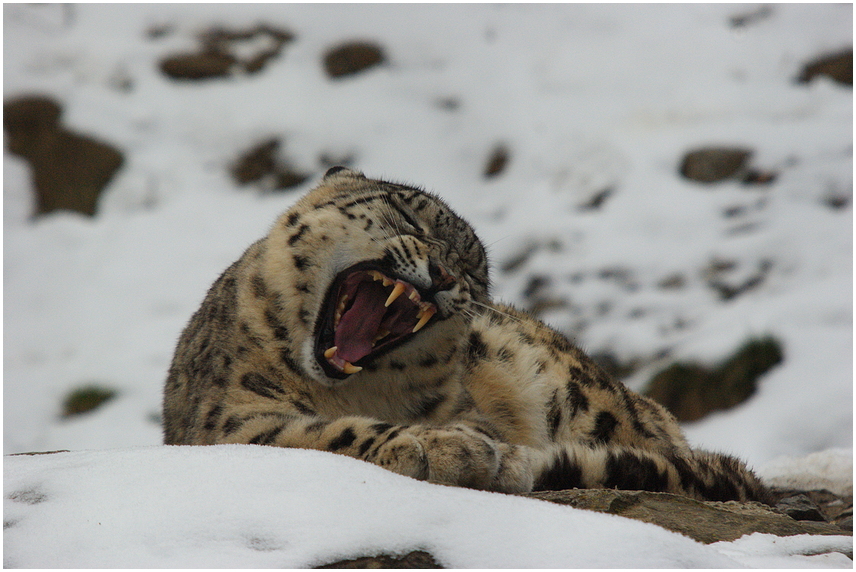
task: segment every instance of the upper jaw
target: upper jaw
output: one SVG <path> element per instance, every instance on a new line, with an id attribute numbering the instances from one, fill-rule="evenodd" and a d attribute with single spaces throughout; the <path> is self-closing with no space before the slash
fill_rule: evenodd
<path id="1" fill-rule="evenodd" d="M 447 318 L 437 300 L 437 293 L 454 287 L 455 279 L 444 271 L 442 283 L 434 283 L 427 289 L 417 287 L 374 260 L 357 264 L 339 273 L 334 279 L 326 295 L 316 322 L 313 357 L 328 378 L 340 380 L 360 371 L 378 357 L 407 342 L 425 328 L 429 328 L 437 322 Z"/>

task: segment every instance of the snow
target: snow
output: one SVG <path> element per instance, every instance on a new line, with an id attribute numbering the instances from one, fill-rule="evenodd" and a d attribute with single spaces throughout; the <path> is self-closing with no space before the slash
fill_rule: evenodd
<path id="1" fill-rule="evenodd" d="M 321 155 L 350 156 L 367 175 L 417 183 L 437 192 L 472 223 L 490 249 L 495 297 L 517 304 L 531 276 L 549 276 L 548 295 L 570 303 L 543 316 L 587 349 L 646 363 L 627 383 L 637 391 L 668 360 L 720 361 L 752 335 L 775 335 L 784 345 L 785 361 L 762 378 L 758 391 L 746 403 L 684 427 L 692 444 L 741 456 L 772 482 L 820 483 L 833 490 L 852 490 L 853 395 L 852 278 L 852 89 L 821 78 L 803 86 L 793 82 L 805 61 L 852 44 L 852 5 L 778 4 L 751 25 L 732 29 L 728 18 L 759 10 L 754 5 L 194 5 L 5 5 L 4 10 L 4 99 L 31 92 L 51 95 L 63 104 L 63 124 L 122 148 L 127 163 L 102 197 L 96 219 L 58 212 L 33 220 L 28 166 L 18 158 L 4 153 L 4 454 L 70 448 L 71 454 L 4 458 L 5 521 L 17 523 L 4 531 L 5 564 L 19 566 L 303 566 L 376 552 L 427 549 L 446 565 L 462 567 L 841 566 L 841 555 L 809 556 L 836 539 L 750 537 L 709 547 L 642 523 L 498 495 L 426 485 L 333 455 L 243 447 L 173 448 L 158 446 L 161 388 L 176 339 L 212 281 L 322 174 Z M 196 48 L 195 34 L 213 25 L 252 26 L 261 21 L 290 30 L 297 36 L 260 74 L 182 84 L 161 76 L 156 62 L 166 55 Z M 752 166 L 779 174 L 770 186 L 699 185 L 679 178 L 676 167 L 685 151 L 708 143 L 753 148 Z M 268 193 L 234 186 L 227 169 L 241 152 L 270 136 L 284 136 L 283 156 L 315 177 L 296 192 Z M 390 63 L 357 76 L 330 82 L 320 62 L 324 50 L 351 38 L 380 42 Z M 702 275 L 714 259 L 737 263 L 723 279 L 737 285 L 768 260 L 772 268 L 759 288 L 723 303 Z M 119 396 L 91 414 L 63 420 L 59 407 L 68 392 L 93 382 L 116 389 Z M 482 178 L 482 167 L 498 143 L 510 149 L 510 164 L 498 178 Z M 497 269 L 533 245 L 540 245 L 517 272 Z M 606 188 L 614 189 L 599 210 L 585 212 L 578 207 Z M 8 496 L 26 490 L 44 491 L 44 503 L 19 502 Z M 666 290 L 656 285 L 674 274 L 684 277 L 684 287 Z M 824 202 L 842 196 L 849 205 L 834 211 Z M 166 25 L 168 34 L 151 40 L 148 29 Z"/>
<path id="2" fill-rule="evenodd" d="M 807 555 L 852 549 L 851 537 L 746 538 L 707 546 L 654 525 L 525 498 L 429 484 L 403 477 L 364 462 L 320 452 L 234 445 L 206 447 L 146 447 L 5 458 L 4 567 L 50 568 L 257 567 L 303 568 L 374 554 L 405 554 L 413 550 L 427 550 L 442 566 L 454 568 L 732 567 L 783 565 L 815 567 L 852 567 L 852 562 L 841 554 Z"/>

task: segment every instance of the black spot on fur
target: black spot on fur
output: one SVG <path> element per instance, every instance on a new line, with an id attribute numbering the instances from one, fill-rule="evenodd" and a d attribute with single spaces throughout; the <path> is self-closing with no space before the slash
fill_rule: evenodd
<path id="1" fill-rule="evenodd" d="M 554 390 L 548 405 L 547 417 L 550 431 L 550 438 L 554 441 L 561 422 L 562 411 L 559 405 L 558 394 L 558 390 Z"/>
<path id="2" fill-rule="evenodd" d="M 302 235 L 309 229 L 308 225 L 302 224 L 298 229 L 288 240 L 288 246 L 292 246 L 301 239 Z"/>
<path id="3" fill-rule="evenodd" d="M 393 425 L 388 423 L 384 423 L 376 423 L 370 426 L 370 429 L 378 435 L 384 433 L 393 427 Z"/>
<path id="4" fill-rule="evenodd" d="M 487 356 L 487 346 L 478 332 L 472 332 L 469 337 L 467 349 L 467 360 L 472 365 L 479 361 L 484 360 Z"/>
<path id="5" fill-rule="evenodd" d="M 304 271 L 308 267 L 310 263 L 308 259 L 304 257 L 297 255 L 293 255 L 293 263 L 295 267 L 298 271 Z"/>
<path id="6" fill-rule="evenodd" d="M 217 423 L 222 413 L 223 409 L 221 403 L 212 408 L 208 413 L 205 420 L 204 425 L 204 429 L 210 431 L 215 429 Z"/>
<path id="7" fill-rule="evenodd" d="M 597 414 L 595 422 L 595 426 L 590 433 L 591 437 L 595 443 L 601 444 L 605 444 L 609 442 L 613 435 L 618 422 L 615 416 L 606 411 L 602 411 Z"/>
<path id="8" fill-rule="evenodd" d="M 705 499 L 716 501 L 741 500 L 739 483 L 742 483 L 749 494 L 757 500 L 765 501 L 762 490 L 754 491 L 756 487 L 750 486 L 745 482 L 744 471 L 740 463 L 735 458 L 724 455 L 718 455 L 713 458 L 704 458 L 696 456 L 694 460 L 697 470 L 693 472 L 687 463 L 677 456 L 670 459 L 678 471 L 682 484 L 686 481 L 689 486 Z"/>
<path id="9" fill-rule="evenodd" d="M 563 490 L 575 488 L 584 488 L 582 481 L 582 470 L 575 462 L 571 460 L 567 451 L 562 450 L 556 455 L 550 467 L 541 474 L 537 476 L 536 481 L 533 487 L 534 491 L 555 490 Z"/>
<path id="10" fill-rule="evenodd" d="M 266 285 L 261 275 L 255 274 L 251 279 L 251 284 L 253 295 L 257 298 L 263 298 L 267 297 L 268 293 Z"/>
<path id="11" fill-rule="evenodd" d="M 607 376 L 603 370 L 593 365 L 589 372 L 590 377 L 594 379 L 602 390 L 614 393 L 617 391 L 617 385 Z"/>
<path id="12" fill-rule="evenodd" d="M 441 404 L 446 401 L 447 397 L 443 394 L 439 394 L 426 397 L 414 408 L 413 415 L 416 418 L 423 418 L 431 415 L 437 408 Z"/>
<path id="13" fill-rule="evenodd" d="M 334 452 L 346 447 L 349 447 L 356 439 L 356 435 L 351 427 L 347 427 L 334 439 L 330 443 L 328 446 L 328 451 Z"/>
<path id="14" fill-rule="evenodd" d="M 223 425 L 223 431 L 224 435 L 229 435 L 235 432 L 244 422 L 238 418 L 233 416 L 228 418 Z"/>
<path id="15" fill-rule="evenodd" d="M 572 352 L 573 347 L 567 338 L 558 332 L 552 331 L 551 334 L 551 345 L 559 351 L 565 353 Z"/>
<path id="16" fill-rule="evenodd" d="M 325 428 L 331 422 L 323 420 L 319 420 L 311 423 L 307 425 L 303 430 L 307 433 L 318 432 Z"/>
<path id="17" fill-rule="evenodd" d="M 286 223 L 286 225 L 290 227 L 295 225 L 298 221 L 300 216 L 299 213 L 294 212 L 296 213 L 291 213 L 288 217 Z"/>
<path id="18" fill-rule="evenodd" d="M 663 492 L 668 490 L 668 477 L 666 473 L 659 471 L 655 462 L 651 459 L 636 455 L 629 451 L 609 452 L 606 463 L 604 487 L 626 490 L 642 490 L 654 492 Z"/>
<path id="19" fill-rule="evenodd" d="M 271 399 L 277 399 L 277 394 L 284 394 L 284 390 L 278 385 L 260 374 L 254 372 L 250 372 L 243 375 L 240 382 L 241 386 L 248 390 L 253 392 L 263 397 Z"/>
<path id="20" fill-rule="evenodd" d="M 391 360 L 390 362 L 390 366 L 392 369 L 400 371 L 405 369 L 406 368 L 406 364 L 397 361 Z"/>
<path id="21" fill-rule="evenodd" d="M 375 437 L 371 437 L 367 439 L 362 443 L 361 443 L 358 449 L 358 456 L 361 457 L 366 454 L 369 448 L 373 445 L 375 441 Z"/>
<path id="22" fill-rule="evenodd" d="M 589 402 L 587 396 L 582 391 L 578 383 L 576 383 L 573 379 L 568 381 L 566 388 L 567 388 L 567 401 L 569 412 L 572 416 L 587 412 L 589 408 Z"/>
<path id="23" fill-rule="evenodd" d="M 292 404 L 298 412 L 304 415 L 314 415 L 317 413 L 313 409 L 301 401 L 297 400 L 292 400 Z"/>
<path id="24" fill-rule="evenodd" d="M 585 387 L 594 387 L 594 380 L 592 379 L 578 367 L 572 365 L 569 369 L 569 376 L 572 381 L 576 381 L 581 385 Z"/>
<path id="25" fill-rule="evenodd" d="M 277 340 L 284 341 L 289 339 L 289 335 L 288 331 L 281 323 L 271 308 L 265 309 L 265 318 L 268 325 L 273 331 L 274 336 Z"/>
<path id="26" fill-rule="evenodd" d="M 538 341 L 531 335 L 527 333 L 520 333 L 519 336 L 520 340 L 525 344 L 534 346 L 539 345 Z"/>
<path id="27" fill-rule="evenodd" d="M 418 362 L 418 365 L 425 368 L 429 368 L 432 367 L 438 363 L 438 358 L 432 355 L 429 355 Z"/>
<path id="28" fill-rule="evenodd" d="M 252 438 L 248 441 L 249 444 L 266 445 L 273 443 L 280 432 L 284 429 L 284 425 L 280 425 L 268 431 L 260 433 Z"/>
<path id="29" fill-rule="evenodd" d="M 501 437 L 496 429 L 489 425 L 472 425 L 471 429 L 478 433 L 479 433 L 492 440 L 499 440 Z"/>
<path id="30" fill-rule="evenodd" d="M 310 317 L 311 317 L 310 312 L 306 310 L 301 308 L 298 314 L 300 319 L 303 324 L 308 326 L 309 325 Z"/>
<path id="31" fill-rule="evenodd" d="M 498 350 L 497 355 L 498 359 L 508 362 L 512 362 L 515 358 L 515 353 L 509 348 L 504 346 Z"/>

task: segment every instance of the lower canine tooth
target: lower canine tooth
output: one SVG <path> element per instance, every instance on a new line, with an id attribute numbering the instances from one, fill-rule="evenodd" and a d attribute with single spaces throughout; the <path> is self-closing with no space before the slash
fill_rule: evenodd
<path id="1" fill-rule="evenodd" d="M 344 373 L 350 375 L 358 372 L 362 370 L 363 368 L 359 366 L 355 366 L 345 360 L 342 370 Z"/>
<path id="2" fill-rule="evenodd" d="M 419 331 L 431 318 L 435 313 L 437 311 L 432 308 L 428 308 L 426 309 L 420 310 L 419 316 L 419 320 L 412 330 L 412 333 Z"/>
<path id="3" fill-rule="evenodd" d="M 389 330 L 384 329 L 380 329 L 377 333 L 373 341 L 373 343 L 375 343 L 390 334 Z"/>

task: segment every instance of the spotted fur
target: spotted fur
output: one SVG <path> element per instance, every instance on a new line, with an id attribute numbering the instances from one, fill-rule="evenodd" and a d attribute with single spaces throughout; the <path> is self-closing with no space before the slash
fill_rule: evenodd
<path id="1" fill-rule="evenodd" d="M 606 374 L 566 338 L 529 315 L 490 301 L 486 252 L 470 226 L 437 197 L 416 188 L 371 179 L 348 169 L 332 168 L 316 188 L 278 219 L 267 236 L 254 244 L 216 280 L 180 338 L 165 387 L 164 424 L 166 444 L 239 443 L 322 450 L 352 456 L 407 476 L 439 483 L 506 492 L 583 487 L 601 487 L 672 492 L 712 500 L 766 500 L 765 489 L 752 472 L 734 458 L 690 449 L 673 417 L 663 407 L 632 392 Z M 380 319 L 398 329 L 389 335 L 379 326 L 369 354 L 330 346 L 336 339 L 348 344 L 361 335 L 353 317 Z M 397 283 L 409 302 L 394 302 L 401 318 L 392 319 L 373 297 L 391 293 Z M 365 310 L 346 300 L 349 293 L 369 300 Z M 345 340 L 346 321 L 357 333 Z M 353 364 L 339 354 L 349 352 L 358 358 Z"/>

